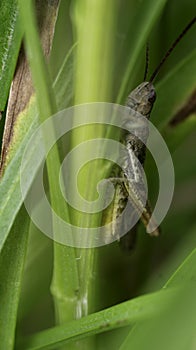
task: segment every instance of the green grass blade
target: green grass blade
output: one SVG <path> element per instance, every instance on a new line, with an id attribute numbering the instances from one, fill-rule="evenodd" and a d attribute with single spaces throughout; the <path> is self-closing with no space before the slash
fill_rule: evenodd
<path id="1" fill-rule="evenodd" d="M 105 332 L 104 336 L 109 346 L 113 331 L 107 339 L 107 332 L 126 326 L 126 338 L 129 326 L 133 329 L 122 345 L 122 349 L 136 349 L 146 348 L 146 344 L 150 344 L 151 349 L 166 349 L 193 350 L 195 343 L 188 343 L 195 340 L 194 334 L 196 307 L 194 300 L 195 292 L 195 251 L 176 271 L 163 290 L 134 299 L 130 301 L 74 321 L 76 306 L 79 306 L 82 316 L 93 311 L 93 307 L 100 309 L 133 295 L 139 295 L 146 283 L 148 292 L 154 289 L 149 281 L 151 276 L 160 274 L 163 259 L 170 262 L 164 277 L 158 287 L 162 286 L 186 255 L 194 246 L 194 226 L 189 244 L 186 249 L 180 238 L 189 236 L 189 228 L 194 219 L 194 201 L 190 207 L 183 209 L 189 201 L 187 192 L 176 205 L 182 209 L 176 215 L 171 212 L 163 224 L 163 234 L 159 242 L 153 242 L 141 235 L 139 245 L 131 258 L 116 254 L 117 245 L 104 248 L 107 256 L 99 267 L 100 276 L 94 271 L 94 250 L 82 250 L 78 252 L 79 282 L 77 272 L 74 251 L 55 244 L 55 264 L 52 291 L 57 306 L 58 320 L 62 325 L 36 333 L 22 340 L 23 328 L 19 323 L 18 349 L 53 349 L 64 344 L 70 349 L 80 348 L 93 349 L 95 335 Z M 42 121 L 58 108 L 63 108 L 72 103 L 74 91 L 73 80 L 73 60 L 78 54 L 79 61 L 75 63 L 76 73 L 75 86 L 76 93 L 75 98 L 77 102 L 108 100 L 117 94 L 113 91 L 113 84 L 123 79 L 115 70 L 116 56 L 112 54 L 115 37 L 121 38 L 123 43 L 125 35 L 121 27 L 116 27 L 116 22 L 125 21 L 123 14 L 124 6 L 117 13 L 118 3 L 99 1 L 97 10 L 92 14 L 92 0 L 73 2 L 72 10 L 79 5 L 75 18 L 79 31 L 80 43 L 73 47 L 66 58 L 52 88 L 49 76 L 40 49 L 31 3 L 22 0 L 24 13 L 25 24 L 28 34 L 28 44 L 31 59 L 36 56 L 35 62 L 31 62 L 34 80 L 39 100 L 39 107 Z M 167 140 L 172 151 L 181 143 L 183 139 L 187 139 L 195 125 L 195 115 L 171 130 L 168 123 L 181 106 L 187 102 L 194 88 L 195 52 L 191 50 L 191 41 L 188 55 L 185 49 L 185 57 L 166 77 L 157 84 L 158 96 L 153 118 Z M 19 180 L 20 164 L 24 148 L 33 132 L 38 125 L 37 108 L 34 96 L 31 103 L 32 112 L 26 109 L 16 124 L 15 135 L 10 152 L 10 160 L 0 186 L 0 249 L 5 262 L 6 247 L 12 247 L 11 237 L 7 237 L 22 203 Z M 128 67 L 122 64 L 118 71 L 126 71 L 119 95 L 119 100 L 123 100 L 128 85 L 134 84 L 134 79 L 138 80 L 137 67 L 140 54 L 150 30 L 166 1 L 143 0 L 139 2 L 131 1 L 129 5 L 137 8 L 133 21 L 131 16 L 129 33 L 135 33 L 130 48 L 131 55 Z M 194 174 L 194 167 L 191 163 L 194 137 L 187 148 L 182 147 L 175 165 L 177 182 L 181 179 L 180 185 L 188 185 Z M 13 345 L 13 340 L 19 292 L 16 287 L 12 292 L 7 286 L 8 298 L 13 299 L 6 307 L 2 298 L 3 315 L 8 318 L 8 328 L 12 340 L 8 345 L 8 336 L 5 329 L 6 339 L 3 339 L 3 349 Z M 59 215 L 63 217 L 61 203 L 57 203 L 59 198 L 55 185 L 56 178 L 52 172 L 52 166 L 58 170 L 59 160 L 56 149 L 54 155 L 48 166 L 52 202 Z M 92 181 L 88 189 L 86 185 L 89 178 L 84 176 L 81 182 L 86 196 L 89 200 L 94 193 L 99 175 L 94 169 L 89 167 Z M 20 317 L 26 316 L 29 309 L 36 308 L 36 300 L 30 300 L 32 291 L 30 284 L 25 291 L 26 300 Z M 39 165 L 32 161 L 34 155 L 32 150 L 32 157 L 25 160 L 30 174 L 26 189 L 27 191 Z M 88 127 L 82 135 L 75 134 L 73 144 L 86 138 L 99 136 L 97 132 Z M 180 241 L 183 251 L 177 255 L 172 265 L 169 260 Z M 27 270 L 26 284 L 35 276 L 37 266 L 35 262 L 34 269 Z M 165 22 L 168 6 L 160 22 L 158 38 L 165 29 Z M 21 281 L 23 258 L 21 253 L 20 259 L 21 265 L 14 268 Z M 76 222 L 85 225 L 89 223 L 88 218 L 76 215 Z M 4 281 L 9 280 L 1 263 L 0 268 Z M 42 324 L 50 327 L 53 322 L 53 315 L 49 313 L 50 321 Z M 165 313 L 161 311 L 170 300 L 173 304 L 169 310 L 165 307 Z M 150 167 L 150 181 L 155 183 L 156 179 Z M 14 274 L 14 269 L 9 265 L 8 277 Z M 122 262 L 125 258 L 128 272 L 124 271 Z M 180 294 L 177 289 L 183 284 L 187 284 Z M 44 289 L 49 296 L 48 278 Z M 90 223 L 97 224 L 98 220 L 96 216 Z M 108 21 L 103 19 L 108 15 L 114 18 Z M 36 329 L 45 329 L 40 322 Z M 85 10 L 89 13 L 83 24 Z M 117 276 L 118 271 L 122 272 L 122 279 Z M 120 61 L 129 55 L 129 49 Z M 38 289 L 43 285 L 36 280 Z M 168 101 L 168 114 L 164 113 Z M 128 291 L 124 293 L 124 286 L 128 286 Z M 182 226 L 179 217 L 184 217 Z M 140 241 L 144 242 L 142 252 Z M 132 83 L 127 84 L 131 75 Z M 87 9 L 83 8 L 84 4 L 88 4 Z M 26 329 L 31 326 L 32 318 Z M 99 26 L 104 21 L 105 27 Z M 167 225 L 167 220 L 173 224 Z M 184 319 L 189 320 L 185 325 Z M 84 342 L 77 341 L 84 338 Z"/>
<path id="2" fill-rule="evenodd" d="M 0 239 L 0 250 L 1 250 L 16 216 L 22 204 L 22 197 L 20 191 L 20 166 L 23 153 L 28 142 L 38 126 L 38 115 L 35 95 L 33 95 L 27 109 L 22 112 L 18 117 L 14 129 L 15 133 L 7 155 L 8 163 L 6 170 L 0 184 L 0 232 L 1 230 Z M 59 110 L 68 106 L 73 98 L 73 91 L 72 87 L 73 83 L 72 76 L 73 78 L 73 62 L 74 46 L 65 58 L 63 64 L 54 81 L 54 88 Z M 32 182 L 39 165 L 36 160 L 32 165 L 31 159 L 26 160 L 27 165 L 32 167 L 29 173 L 29 187 Z M 30 188 L 27 186 L 26 191 Z M 33 156 L 32 159 L 36 159 Z"/>
<path id="3" fill-rule="evenodd" d="M 183 236 L 171 251 L 170 255 L 168 257 L 164 263 L 157 269 L 156 273 L 151 276 L 147 281 L 147 284 L 144 283 L 142 290 L 142 294 L 148 291 L 152 292 L 157 290 L 167 283 L 168 279 L 173 275 L 180 265 L 186 258 L 192 252 L 196 245 L 196 224 L 190 224 L 190 228 L 187 224 L 187 222 L 184 223 L 179 221 L 178 226 L 176 223 L 176 218 L 174 214 L 171 216 L 173 223 L 172 223 L 174 228 L 172 230 L 171 223 L 167 232 L 174 232 L 175 228 L 178 233 L 180 227 L 184 233 L 186 229 L 186 235 Z M 189 221 L 188 216 L 188 212 L 191 210 L 188 208 L 186 213 L 180 211 L 177 215 L 177 217 L 185 215 L 187 221 Z M 163 243 L 166 245 L 172 245 L 171 241 L 171 237 L 167 237 L 169 238 Z M 194 214 L 194 207 L 193 212 Z"/>
<path id="4" fill-rule="evenodd" d="M 166 349 L 173 350 L 171 349 L 189 350 L 194 349 L 195 340 L 196 306 L 195 298 L 196 286 L 196 249 L 194 249 L 190 255 L 185 260 L 167 282 L 165 288 L 180 288 L 171 303 L 166 307 L 165 311 L 156 316 L 147 322 L 143 322 L 135 326 L 126 339 L 120 349 L 121 350 L 127 350 L 131 348 L 138 350 L 145 348 L 145 344 L 150 344 L 150 348 L 154 350 L 158 348 L 162 350 Z M 157 307 L 161 308 L 161 304 Z"/>
<path id="5" fill-rule="evenodd" d="M 54 93 L 41 48 L 37 31 L 34 9 L 30 0 L 27 5 L 26 1 L 22 0 L 19 1 L 21 18 L 24 28 L 26 43 L 26 47 L 33 79 L 37 94 L 40 122 L 44 121 L 55 113 L 57 109 Z M 57 323 L 62 321 L 60 320 L 72 319 L 76 313 L 78 300 L 75 292 L 78 288 L 78 282 L 77 269 L 74 248 L 64 246 L 54 242 L 54 271 L 51 291 L 54 298 Z M 57 144 L 54 145 L 46 160 L 50 192 L 50 196 L 52 208 L 60 217 L 65 219 L 65 221 L 69 221 L 69 215 L 68 208 L 63 198 L 59 187 L 58 176 L 60 168 L 60 162 Z M 53 233 L 58 232 L 59 228 L 57 224 L 53 221 Z M 51 133 L 54 134 L 54 130 L 50 130 Z M 45 136 L 47 141 L 47 135 L 43 135 Z"/>
<path id="6" fill-rule="evenodd" d="M 185 286 L 189 284 L 195 283 L 196 279 L 195 280 L 196 274 L 196 249 L 194 249 L 183 262 L 178 268 L 175 272 L 169 279 L 165 285 L 164 288 L 181 286 Z"/>
<path id="7" fill-rule="evenodd" d="M 35 9 L 32 4 L 32 0 L 27 3 L 23 0 L 19 0 L 19 4 L 21 20 L 21 24 L 24 28 L 25 36 L 26 48 L 29 59 L 29 62 L 32 73 L 32 78 L 35 86 L 36 86 L 38 106 L 39 106 L 39 116 L 41 121 L 43 121 L 56 112 L 56 102 L 54 96 L 53 90 L 46 64 L 44 59 L 42 50 L 37 29 L 35 11 Z"/>
<path id="8" fill-rule="evenodd" d="M 159 82 L 156 87 L 157 96 L 157 100 L 154 107 L 152 113 L 151 120 L 160 130 L 164 130 L 163 129 L 176 113 L 186 102 L 196 87 L 196 83 L 195 76 L 194 72 L 196 71 L 196 50 L 193 50 L 189 55 L 180 62 L 178 64 L 175 68 L 170 71 L 168 75 Z"/>
<path id="9" fill-rule="evenodd" d="M 133 75 L 138 58 L 144 45 L 147 43 L 150 32 L 153 26 L 160 15 L 163 8 L 167 2 L 167 0 L 158 0 L 160 1 L 152 0 L 142 0 L 138 6 L 137 13 L 134 17 L 132 22 L 130 25 L 130 57 L 129 62 L 124 75 L 118 96 L 117 102 L 124 102 L 125 97 L 128 92 L 127 89 L 127 85 L 131 89 L 134 87 L 128 84 L 131 76 Z"/>
<path id="10" fill-rule="evenodd" d="M 15 149 L 10 151 L 13 152 L 13 156 L 12 160 L 9 164 L 0 183 L 0 232 L 1 230 L 0 239 L 0 250 L 1 250 L 5 241 L 8 236 L 9 232 L 17 214 L 21 206 L 23 201 L 20 188 L 20 166 L 24 150 L 31 136 L 37 127 L 36 122 L 37 122 L 35 118 L 36 112 L 35 104 L 29 108 L 27 115 L 24 112 L 21 118 L 21 122 L 25 120 L 25 124 L 22 125 L 22 130 L 20 127 L 20 134 L 18 135 L 18 139 L 15 145 Z M 29 178 L 29 186 L 39 164 L 32 164 L 31 173 L 31 178 Z M 28 160 L 26 159 L 27 166 L 31 164 L 31 159 Z M 28 187 L 26 189 L 28 192 Z M 28 118 L 25 117 L 28 116 Z"/>
<path id="11" fill-rule="evenodd" d="M 72 340 L 80 339 L 86 336 L 96 334 L 122 326 L 133 324 L 137 321 L 142 322 L 148 317 L 150 318 L 157 313 L 159 314 L 164 308 L 166 304 L 164 304 L 165 301 L 163 297 L 165 291 L 160 291 L 155 293 L 146 295 L 132 300 L 86 317 L 85 317 L 80 320 L 66 324 L 66 327 L 61 326 L 45 331 L 39 333 L 29 337 L 26 341 L 25 350 L 52 349 L 56 346 Z M 196 264 L 196 250 L 194 250 L 178 269 L 164 287 L 176 287 L 192 283 L 195 279 L 196 272 L 195 268 Z M 168 294 L 169 297 L 173 297 L 178 295 L 176 288 L 175 288 L 173 292 Z M 125 343 L 121 349 L 129 349 Z"/>
<path id="12" fill-rule="evenodd" d="M 3 249 L 0 256 L 0 326 L 0 349 L 12 350 L 14 348 L 15 338 L 15 330 L 16 326 L 18 305 L 20 293 L 23 270 L 27 247 L 28 234 L 29 218 L 26 213 L 24 207 L 22 207 L 13 226 L 9 236 Z"/>
<path id="13" fill-rule="evenodd" d="M 73 84 L 73 71 L 74 59 L 76 51 L 77 44 L 74 44 L 68 52 L 58 73 L 54 80 L 53 85 L 55 93 L 58 109 L 59 110 L 61 110 L 73 104 L 74 89 Z"/>
<path id="14" fill-rule="evenodd" d="M 10 86 L 13 76 L 16 63 L 21 42 L 22 38 L 22 31 L 20 27 L 19 21 L 17 1 L 15 0 L 5 1 L 7 0 L 1 0 L 0 5 L 0 92 L 0 111 L 4 110 L 6 103 L 9 91 Z"/>
<path id="15" fill-rule="evenodd" d="M 157 304 L 161 299 L 163 304 L 169 300 L 173 292 L 169 291 L 169 292 L 162 291 L 157 293 L 151 294 L 137 298 L 102 311 L 93 314 L 76 321 L 67 323 L 66 325 L 59 326 L 36 334 L 28 338 L 23 342 L 22 340 L 19 346 L 25 350 L 50 349 L 54 349 L 56 346 L 65 344 L 71 341 L 82 339 L 87 336 L 97 334 L 127 325 L 133 324 L 139 320 L 148 318 L 157 313 Z"/>
<path id="16" fill-rule="evenodd" d="M 50 294 L 50 285 L 52 276 L 53 260 L 53 242 L 39 231 L 33 224 L 34 223 L 30 222 L 28 247 L 27 252 L 24 273 L 21 293 L 20 298 L 20 302 L 18 312 L 18 321 L 20 329 L 27 325 L 29 320 L 31 321 L 34 318 L 30 315 L 36 311 L 34 311 L 37 305 L 42 305 L 48 302 L 48 300 L 51 301 L 52 297 Z M 43 328 L 54 325 L 54 318 L 43 318 Z M 44 323 L 45 319 L 47 323 Z M 41 324 L 42 318 L 40 322 Z"/>
<path id="17" fill-rule="evenodd" d="M 187 139 L 188 139 L 189 135 L 190 135 L 196 131 L 196 114 L 195 114 L 188 116 L 185 120 L 174 126 L 173 127 L 168 125 L 164 129 L 162 133 L 164 138 L 171 153 L 173 153 L 177 148 L 179 146 Z"/>

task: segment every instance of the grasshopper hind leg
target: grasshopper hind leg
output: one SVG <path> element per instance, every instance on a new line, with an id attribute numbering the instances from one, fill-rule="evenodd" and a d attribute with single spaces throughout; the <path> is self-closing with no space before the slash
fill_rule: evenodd
<path id="1" fill-rule="evenodd" d="M 104 213 L 103 218 L 103 224 L 110 222 L 111 224 L 111 231 L 106 233 L 105 237 L 107 241 L 108 234 L 113 236 L 119 243 L 122 249 L 128 252 L 134 249 L 136 241 L 136 225 L 130 231 L 130 224 L 132 220 L 137 221 L 135 217 L 137 214 L 134 207 L 129 199 L 129 195 L 127 191 L 126 187 L 124 183 L 124 178 L 119 177 L 114 177 L 109 179 L 114 183 L 115 191 L 112 203 L 111 204 Z M 129 218 L 123 216 L 123 212 L 128 204 L 129 210 Z"/>
<path id="2" fill-rule="evenodd" d="M 120 238 L 120 240 L 119 244 L 122 250 L 127 253 L 130 254 L 134 249 L 136 245 L 137 239 L 137 223 L 130 231 Z"/>

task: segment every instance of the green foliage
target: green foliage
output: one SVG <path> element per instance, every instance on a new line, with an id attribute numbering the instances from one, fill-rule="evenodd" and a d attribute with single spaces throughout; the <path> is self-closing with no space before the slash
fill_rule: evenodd
<path id="1" fill-rule="evenodd" d="M 0 4 L 0 21 L 1 25 L 0 46 L 0 92 L 1 90 L 0 99 L 0 111 L 4 110 L 5 107 L 10 86 L 12 80 L 17 59 L 22 37 L 22 31 L 20 27 L 19 20 L 19 16 L 17 2 L 16 0 L 6 1 L 7 0 L 2 0 Z"/>
<path id="2" fill-rule="evenodd" d="M 47 330 L 27 338 L 22 347 L 25 349 L 39 350 L 37 349 L 52 349 L 57 345 L 61 345 L 71 341 L 81 339 L 86 336 L 89 336 L 112 330 L 116 328 L 123 327 L 127 325 L 131 326 L 131 332 L 124 341 L 120 349 L 129 349 L 134 343 L 134 349 L 142 349 L 146 343 L 153 343 L 153 349 L 156 349 L 161 339 L 161 344 L 165 350 L 165 345 L 172 349 L 173 341 L 176 347 L 182 346 L 180 337 L 176 337 L 179 325 L 182 329 L 187 325 L 186 340 L 183 342 L 183 346 L 190 343 L 190 339 L 194 333 L 194 327 L 196 316 L 192 311 L 196 309 L 195 294 L 196 285 L 194 280 L 196 275 L 194 266 L 196 262 L 196 250 L 194 250 L 182 264 L 168 281 L 162 290 L 155 293 L 139 297 L 118 305 L 83 318 L 78 321 L 67 323 L 65 330 L 64 325 Z M 172 347 L 170 342 L 171 338 L 165 339 L 165 328 L 166 324 L 168 333 L 171 333 L 172 341 Z M 186 316 L 191 324 L 187 324 L 187 319 L 182 318 L 186 311 Z M 185 305 L 181 303 L 183 297 L 186 301 Z M 179 314 L 180 318 L 176 321 L 176 314 Z M 185 346 L 179 348 L 185 349 Z"/>
<path id="3" fill-rule="evenodd" d="M 21 287 L 21 282 L 27 246 L 28 234 L 27 236 L 29 221 L 29 219 L 23 206 L 18 214 L 14 224 L 11 230 L 0 257 L 0 274 L 1 278 L 0 289 L 0 310 L 1 308 L 0 317 L 0 344 L 2 349 L 13 349 L 14 346 L 18 304 L 20 295 Z"/>
<path id="4" fill-rule="evenodd" d="M 150 40 L 150 72 L 154 69 L 167 49 L 191 18 L 195 1 L 144 0 L 140 1 L 100 0 L 48 1 L 48 6 L 55 6 L 57 19 L 53 18 L 54 28 L 53 46 L 49 63 L 43 58 L 32 1 L 19 0 L 20 15 L 15 1 L 0 1 L 0 110 L 5 107 L 21 41 L 20 25 L 24 29 L 26 50 L 31 70 L 35 90 L 26 108 L 18 117 L 14 126 L 14 134 L 8 150 L 7 161 L 0 185 L 0 349 L 58 349 L 64 347 L 70 349 L 144 349 L 148 343 L 150 348 L 193 350 L 195 342 L 196 303 L 194 299 L 196 274 L 195 228 L 195 197 L 193 193 L 195 168 L 192 155 L 195 148 L 195 131 L 196 116 L 193 111 L 184 121 L 172 127 L 169 123 L 182 107 L 186 105 L 195 89 L 195 27 L 191 28 L 166 63 L 155 82 L 157 98 L 151 119 L 165 138 L 173 157 L 176 177 L 176 186 L 173 203 L 162 225 L 163 236 L 155 240 L 149 237 L 140 229 L 136 250 L 128 257 L 121 251 L 117 243 L 96 249 L 76 249 L 51 242 L 33 227 L 23 205 L 20 189 L 20 166 L 25 147 L 39 124 L 53 114 L 75 103 L 102 101 L 123 102 L 130 90 L 143 80 L 146 40 Z M 105 129 L 88 126 L 77 130 L 59 143 L 60 150 L 55 146 L 46 161 L 49 196 L 53 207 L 60 216 L 82 226 L 99 224 L 100 216 L 86 216 L 65 206 L 57 184 L 61 156 L 68 151 L 68 142 L 73 147 L 84 140 L 105 135 Z M 83 171 L 78 181 L 88 201 L 95 197 L 96 185 L 100 178 L 100 162 L 95 162 Z M 30 172 L 25 186 L 27 193 L 40 165 L 32 148 L 32 154 L 26 161 L 26 167 Z M 156 172 L 149 156 L 146 166 L 150 196 L 156 196 Z M 53 297 L 54 309 L 50 306 Z M 173 20 L 176 5 L 177 12 Z"/>

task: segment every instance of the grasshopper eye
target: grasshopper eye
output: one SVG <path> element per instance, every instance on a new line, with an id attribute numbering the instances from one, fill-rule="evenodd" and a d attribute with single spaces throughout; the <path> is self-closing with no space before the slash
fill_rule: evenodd
<path id="1" fill-rule="evenodd" d="M 152 90 L 149 95 L 148 100 L 151 104 L 152 103 L 156 100 L 156 92 L 153 90 Z"/>

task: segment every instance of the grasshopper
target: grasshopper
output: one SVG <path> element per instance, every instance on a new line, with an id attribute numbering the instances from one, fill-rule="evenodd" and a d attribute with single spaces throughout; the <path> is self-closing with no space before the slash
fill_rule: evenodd
<path id="1" fill-rule="evenodd" d="M 120 142 L 123 143 L 126 149 L 126 154 L 123 160 L 122 166 L 120 172 L 113 169 L 110 180 L 115 184 L 115 192 L 112 207 L 112 222 L 114 223 L 112 227 L 112 233 L 120 243 L 124 249 L 129 250 L 134 247 L 136 236 L 136 225 L 125 235 L 121 238 L 120 232 L 123 226 L 126 231 L 126 220 L 118 220 L 128 202 L 131 207 L 132 217 L 136 214 L 141 216 L 140 218 L 146 228 L 151 218 L 152 214 L 149 202 L 145 200 L 144 192 L 145 195 L 145 189 L 141 173 L 138 169 L 138 162 L 144 167 L 145 156 L 146 150 L 145 145 L 138 137 L 137 133 L 134 135 L 127 131 L 123 131 Z M 150 78 L 149 82 L 143 82 L 130 93 L 127 99 L 126 106 L 130 108 L 130 113 L 137 112 L 149 120 L 150 114 L 156 99 L 156 94 L 153 82 L 163 64 L 181 39 L 196 21 L 194 17 L 171 46 Z M 148 131 L 145 127 L 142 132 L 143 134 L 143 140 L 147 141 L 148 135 Z M 151 232 L 151 236 L 158 236 L 161 229 L 157 228 Z"/>

